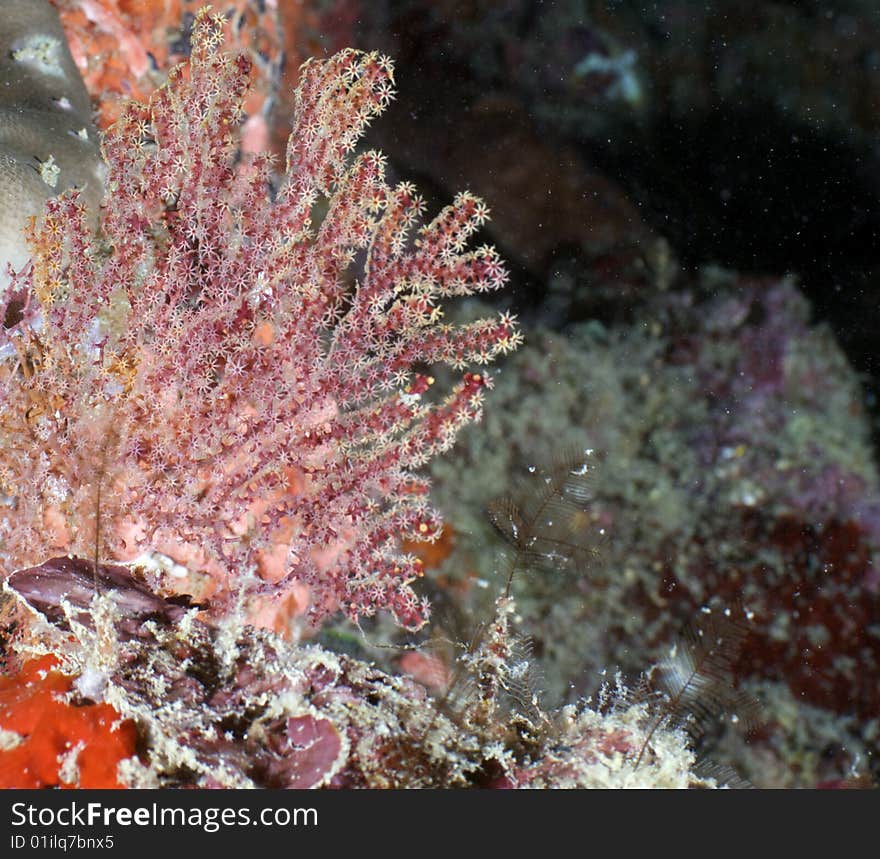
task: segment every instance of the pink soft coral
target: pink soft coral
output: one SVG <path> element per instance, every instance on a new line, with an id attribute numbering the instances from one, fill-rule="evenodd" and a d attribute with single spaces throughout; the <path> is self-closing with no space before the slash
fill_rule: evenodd
<path id="1" fill-rule="evenodd" d="M 75 195 L 52 201 L 32 237 L 33 265 L 18 276 L 17 305 L 0 308 L 13 325 L 0 338 L 0 489 L 7 499 L 0 517 L 0 559 L 7 572 L 60 553 L 125 559 L 156 550 L 212 577 L 211 606 L 222 613 L 245 597 L 283 598 L 300 582 L 309 585 L 313 620 L 339 607 L 353 618 L 389 607 L 406 627 L 419 627 L 427 612 L 409 585 L 420 574 L 419 562 L 399 549 L 402 538 L 432 538 L 440 527 L 416 468 L 451 445 L 460 426 L 478 417 L 487 376 L 469 372 L 444 400 L 431 400 L 429 376 L 412 372 L 414 365 L 485 363 L 517 344 L 519 336 L 509 316 L 456 327 L 442 323 L 438 299 L 499 288 L 507 276 L 493 248 L 464 249 L 488 213 L 483 203 L 466 192 L 408 241 L 423 206 L 410 185 L 387 186 L 379 152 L 351 155 L 366 125 L 392 98 L 392 70 L 387 58 L 351 51 L 303 67 L 285 174 L 273 193 L 270 157 L 238 162 L 238 129 L 250 65 L 245 58 L 221 53 L 221 19 L 202 13 L 195 29 L 191 62 L 176 69 L 147 105 L 131 104 L 104 140 L 110 176 L 98 240 L 90 236 L 83 206 Z M 350 272 L 363 260 L 358 281 Z"/>

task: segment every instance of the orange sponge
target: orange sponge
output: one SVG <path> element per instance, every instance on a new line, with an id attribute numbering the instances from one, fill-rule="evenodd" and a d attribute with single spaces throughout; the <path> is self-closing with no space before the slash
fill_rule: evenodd
<path id="1" fill-rule="evenodd" d="M 27 662 L 15 676 L 0 676 L 0 788 L 121 788 L 116 768 L 119 762 L 134 755 L 137 736 L 135 724 L 124 719 L 108 704 L 86 704 L 79 706 L 68 701 L 73 679 L 57 670 L 55 658 L 48 656 Z"/>

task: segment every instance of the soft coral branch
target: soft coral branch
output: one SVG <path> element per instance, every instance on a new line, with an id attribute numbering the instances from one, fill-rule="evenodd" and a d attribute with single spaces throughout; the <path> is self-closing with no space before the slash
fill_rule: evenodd
<path id="1" fill-rule="evenodd" d="M 444 400 L 427 401 L 428 377 L 411 375 L 415 363 L 483 364 L 517 345 L 520 336 L 509 316 L 458 327 L 440 324 L 439 298 L 499 288 L 507 276 L 493 249 L 465 250 L 467 240 L 487 216 L 484 204 L 466 192 L 419 232 L 414 244 L 407 238 L 424 206 L 407 184 L 392 190 L 384 180 L 384 158 L 378 153 L 351 154 L 365 127 L 392 98 L 392 65 L 383 57 L 351 51 L 304 66 L 284 176 L 276 195 L 270 190 L 271 161 L 263 156 L 238 164 L 238 131 L 249 72 L 247 59 L 222 53 L 220 20 L 205 13 L 196 21 L 190 65 L 176 69 L 147 105 L 131 104 L 107 134 L 104 150 L 110 174 L 98 240 L 92 237 L 75 194 L 51 201 L 31 240 L 35 265 L 18 280 L 37 299 L 21 324 L 0 335 L 12 357 L 0 364 L 0 483 L 13 502 L 0 519 L 0 548 L 6 570 L 42 561 L 60 549 L 91 558 L 99 533 L 101 555 L 123 560 L 147 551 L 161 551 L 213 578 L 212 606 L 228 612 L 242 594 L 283 597 L 297 581 L 310 585 L 314 620 L 339 607 L 353 618 L 389 607 L 406 626 L 419 626 L 427 611 L 409 587 L 421 567 L 398 548 L 402 538 L 433 538 L 440 526 L 426 499 L 427 485 L 414 469 L 450 445 L 461 425 L 478 418 L 488 377 L 470 372 Z M 353 286 L 349 273 L 362 251 L 367 265 Z M 327 197 L 326 215 L 316 224 L 313 214 L 318 199 Z"/>

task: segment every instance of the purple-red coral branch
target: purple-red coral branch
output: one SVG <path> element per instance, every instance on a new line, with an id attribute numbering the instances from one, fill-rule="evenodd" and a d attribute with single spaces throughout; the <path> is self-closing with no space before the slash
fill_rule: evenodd
<path id="1" fill-rule="evenodd" d="M 33 267 L 18 277 L 36 308 L 0 340 L 0 489 L 11 500 L 0 519 L 0 561 L 7 572 L 65 552 L 91 558 L 97 549 L 104 558 L 127 559 L 144 552 L 161 552 L 213 582 L 203 595 L 218 614 L 232 610 L 242 595 L 283 596 L 298 582 L 309 586 L 313 619 L 340 608 L 353 618 L 389 607 L 404 626 L 420 626 L 427 609 L 409 587 L 421 570 L 399 547 L 403 538 L 434 538 L 440 523 L 426 501 L 427 486 L 414 470 L 451 445 L 460 426 L 479 417 L 487 376 L 468 372 L 450 395 L 435 402 L 425 396 L 432 379 L 412 373 L 414 365 L 486 363 L 519 344 L 519 334 L 510 316 L 455 327 L 441 323 L 440 299 L 500 288 L 507 275 L 493 248 L 465 249 L 488 212 L 482 202 L 465 192 L 410 239 L 423 205 L 410 185 L 387 186 L 381 153 L 352 154 L 364 129 L 394 94 L 391 63 L 381 56 L 351 51 L 304 66 L 284 176 L 274 194 L 270 159 L 262 155 L 238 164 L 239 126 L 249 70 L 247 60 L 220 52 L 220 20 L 202 13 L 195 26 L 191 62 L 175 71 L 147 105 L 130 105 L 104 140 L 110 181 L 96 238 L 75 195 L 52 201 L 32 234 Z M 313 215 L 322 196 L 328 202 L 319 221 Z M 367 255 L 362 272 L 354 268 L 359 251 Z"/>

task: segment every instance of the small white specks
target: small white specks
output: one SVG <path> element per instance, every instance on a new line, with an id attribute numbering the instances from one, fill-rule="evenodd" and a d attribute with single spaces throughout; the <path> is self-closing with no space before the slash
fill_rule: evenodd
<path id="1" fill-rule="evenodd" d="M 57 164 L 53 155 L 50 155 L 47 159 L 40 164 L 39 172 L 41 177 L 45 184 L 52 188 L 56 188 L 60 174 L 60 168 Z"/>
<path id="2" fill-rule="evenodd" d="M 64 72 L 60 63 L 61 49 L 61 42 L 56 38 L 40 34 L 36 34 L 28 37 L 21 42 L 19 46 L 10 53 L 15 61 L 37 68 L 42 73 L 63 78 Z"/>
<path id="3" fill-rule="evenodd" d="M 0 729 L 0 751 L 8 751 L 18 746 L 24 741 L 24 737 L 16 732 L 4 729 Z"/>

